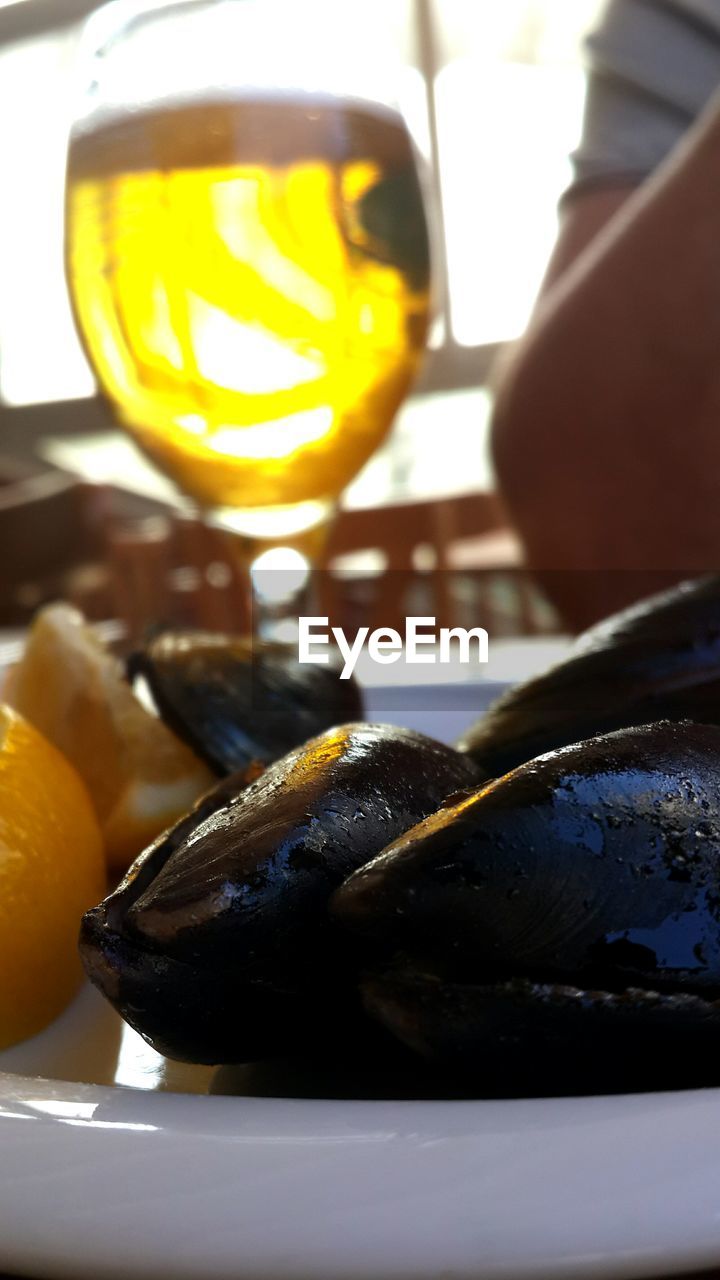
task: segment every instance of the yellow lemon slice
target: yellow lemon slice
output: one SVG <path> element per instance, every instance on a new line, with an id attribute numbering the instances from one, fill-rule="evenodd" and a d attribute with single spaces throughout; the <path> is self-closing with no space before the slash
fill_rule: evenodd
<path id="1" fill-rule="evenodd" d="M 79 776 L 58 750 L 10 708 L 0 705 L 0 1049 L 38 1032 L 60 1013 L 81 982 L 81 967 L 76 946 L 82 913 L 100 900 L 106 891 L 102 838 L 91 802 Z"/>
<path id="2" fill-rule="evenodd" d="M 124 678 L 122 666 L 76 609 L 64 604 L 49 605 L 38 614 L 29 633 L 23 659 L 11 675 L 5 694 L 6 699 L 64 754 L 85 782 L 102 830 L 108 864 L 120 871 L 162 830 L 184 814 L 216 780 L 206 765 L 159 720 L 142 706 Z"/>

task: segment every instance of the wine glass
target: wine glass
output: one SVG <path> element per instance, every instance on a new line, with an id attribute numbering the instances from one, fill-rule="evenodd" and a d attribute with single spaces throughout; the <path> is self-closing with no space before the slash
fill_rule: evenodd
<path id="1" fill-rule="evenodd" d="M 323 0 L 114 0 L 90 18 L 82 47 L 83 86 L 69 144 L 66 198 L 66 269 L 77 327 L 100 387 L 118 419 L 150 458 L 197 504 L 206 519 L 232 534 L 235 551 L 247 568 L 269 562 L 264 552 L 282 547 L 296 587 L 304 580 L 304 566 L 317 553 L 340 492 L 384 438 L 417 370 L 426 339 L 429 309 L 428 235 L 415 154 L 407 127 L 394 102 L 399 69 L 384 61 L 373 32 L 362 25 L 362 7 Z"/>

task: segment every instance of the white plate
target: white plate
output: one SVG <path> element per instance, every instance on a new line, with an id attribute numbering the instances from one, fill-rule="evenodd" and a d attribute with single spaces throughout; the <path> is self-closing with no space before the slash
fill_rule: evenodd
<path id="1" fill-rule="evenodd" d="M 26 1275 L 95 1280 L 385 1280 L 471 1280 L 665 1275 L 720 1263 L 720 1090 L 614 1097 L 513 1101 L 351 1101 L 241 1095 L 244 1074 L 168 1064 L 128 1030 L 95 992 L 87 988 L 60 1020 L 37 1038 L 0 1055 L 0 1267 Z M 475 685 L 398 693 L 379 689 L 371 698 L 370 717 L 409 723 L 450 740 L 498 687 Z"/>

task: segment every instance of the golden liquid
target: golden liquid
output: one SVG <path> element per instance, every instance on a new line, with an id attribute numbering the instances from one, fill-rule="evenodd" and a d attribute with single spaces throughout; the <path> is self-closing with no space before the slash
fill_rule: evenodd
<path id="1" fill-rule="evenodd" d="M 186 101 L 109 119 L 94 129 L 76 133 L 70 148 L 67 207 L 67 266 L 77 324 L 103 390 L 142 446 L 187 492 L 208 506 L 267 507 L 335 497 L 383 438 L 416 370 L 426 337 L 428 313 L 428 248 L 420 191 L 407 132 L 396 114 L 327 98 L 243 98 L 201 102 Z"/>

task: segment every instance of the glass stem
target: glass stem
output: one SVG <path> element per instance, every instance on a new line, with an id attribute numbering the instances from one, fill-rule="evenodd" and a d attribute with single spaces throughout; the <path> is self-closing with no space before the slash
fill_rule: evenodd
<path id="1" fill-rule="evenodd" d="M 256 640 L 297 644 L 299 617 L 311 611 L 314 567 L 326 544 L 329 524 L 321 526 L 280 541 L 253 538 L 222 528 L 228 558 L 244 588 L 243 627 Z"/>

